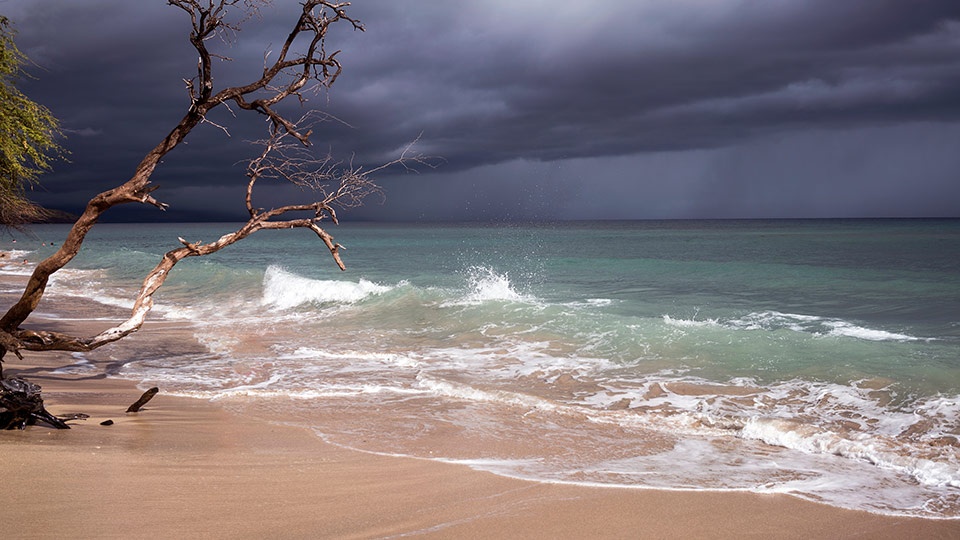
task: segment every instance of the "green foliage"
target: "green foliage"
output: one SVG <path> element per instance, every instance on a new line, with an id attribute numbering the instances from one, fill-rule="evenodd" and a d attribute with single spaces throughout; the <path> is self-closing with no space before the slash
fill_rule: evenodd
<path id="1" fill-rule="evenodd" d="M 50 169 L 52 161 L 66 153 L 56 140 L 61 134 L 57 120 L 48 109 L 32 101 L 15 87 L 15 82 L 23 75 L 22 66 L 28 59 L 14 44 L 14 33 L 7 18 L 0 16 L 0 225 L 16 226 L 44 217 L 45 210 L 26 199 L 26 189 L 35 185 L 40 174 Z"/>

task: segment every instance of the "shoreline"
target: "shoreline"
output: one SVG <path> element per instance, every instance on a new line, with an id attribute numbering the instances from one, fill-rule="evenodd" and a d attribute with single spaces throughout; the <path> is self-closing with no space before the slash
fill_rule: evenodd
<path id="1" fill-rule="evenodd" d="M 56 430 L 43 426 L 0 433 L 0 450 L 4 457 L 4 489 L 0 491 L 0 517 L 23 538 L 127 538 L 135 535 L 232 538 L 295 537 L 378 538 L 409 536 L 432 538 L 547 538 L 570 537 L 613 538 L 709 537 L 830 538 L 954 538 L 960 535 L 960 521 L 885 516 L 827 506 L 790 496 L 733 492 L 642 490 L 543 483 L 499 476 L 458 464 L 365 453 L 328 444 L 309 430 L 262 419 L 260 414 L 241 416 L 214 402 L 159 393 L 140 413 L 126 414 L 124 410 L 142 394 L 135 382 L 107 376 L 117 365 L 150 351 L 192 347 L 188 328 L 162 321 L 149 321 L 138 334 L 89 354 L 81 367 L 71 353 L 27 353 L 23 362 L 9 356 L 3 367 L 8 376 L 19 375 L 42 386 L 46 406 L 54 414 L 87 413 L 90 419 L 70 422 L 72 430 Z M 66 314 L 64 319 L 32 318 L 30 324 L 92 334 L 113 323 L 83 320 L 82 312 L 113 315 L 114 309 L 76 299 L 47 297 L 40 311 Z M 4 276 L 0 282 L 13 288 L 17 280 Z M 109 418 L 114 425 L 99 425 Z"/>
<path id="2" fill-rule="evenodd" d="M 72 363 L 72 357 L 48 353 L 39 362 L 31 354 L 29 364 L 8 362 L 6 369 L 41 385 L 48 408 L 55 414 L 85 412 L 90 419 L 71 422 L 72 430 L 55 430 L 42 426 L 0 433 L 0 449 L 7 465 L 0 497 L 0 515 L 27 537 L 123 537 L 148 531 L 165 536 L 208 537 L 327 537 L 372 538 L 403 536 L 441 537 L 698 537 L 729 538 L 756 535 L 775 538 L 826 537 L 900 538 L 904 537 L 951 538 L 960 532 L 960 521 L 889 517 L 825 506 L 788 496 L 741 493 L 634 490 L 539 483 L 502 477 L 458 465 L 408 458 L 373 455 L 332 446 L 304 429 L 236 415 L 209 401 L 159 394 L 138 414 L 123 413 L 142 393 L 132 381 L 103 377 L 89 378 L 51 373 L 57 368 Z M 115 425 L 98 425 L 109 418 Z"/>

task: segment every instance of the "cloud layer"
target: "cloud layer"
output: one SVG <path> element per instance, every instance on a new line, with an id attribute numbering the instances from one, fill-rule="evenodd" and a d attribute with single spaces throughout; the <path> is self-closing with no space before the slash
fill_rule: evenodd
<path id="1" fill-rule="evenodd" d="M 743 2 L 695 0 L 567 2 L 489 0 L 482 2 L 356 0 L 351 9 L 367 26 L 363 34 L 342 27 L 330 35 L 330 47 L 340 49 L 345 71 L 333 89 L 310 102 L 350 124 L 329 123 L 315 137 L 316 146 L 369 164 L 387 160 L 419 135 L 418 150 L 445 158 L 441 167 L 417 175 L 386 176 L 388 203 L 358 212 L 359 217 L 402 219 L 503 219 L 723 217 L 960 216 L 960 168 L 954 149 L 960 130 L 960 2 L 931 0 L 919 3 L 885 0 Z M 183 13 L 161 2 L 6 0 L 0 7 L 16 24 L 19 45 L 41 66 L 24 86 L 29 95 L 53 109 L 67 129 L 72 160 L 49 177 L 39 201 L 67 208 L 126 179 L 141 156 L 176 123 L 188 103 L 181 79 L 190 75 L 196 60 L 185 38 L 189 27 Z M 188 145 L 173 152 L 154 178 L 185 218 L 203 211 L 216 218 L 235 216 L 242 207 L 242 193 L 234 204 L 212 205 L 197 193 L 243 183 L 242 168 L 234 165 L 252 151 L 241 141 L 260 136 L 260 119 L 225 113 L 215 120 L 229 126 L 231 137 L 207 125 L 191 135 Z M 221 44 L 222 52 L 235 60 L 218 67 L 217 84 L 235 84 L 258 72 L 265 51 L 281 42 L 294 18 L 295 2 L 278 2 L 246 25 L 234 44 Z"/>

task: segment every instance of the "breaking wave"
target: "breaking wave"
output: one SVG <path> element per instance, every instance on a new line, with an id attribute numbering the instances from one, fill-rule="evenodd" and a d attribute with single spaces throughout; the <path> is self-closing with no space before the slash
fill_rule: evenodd
<path id="1" fill-rule="evenodd" d="M 361 279 L 357 282 L 311 279 L 294 274 L 276 266 L 269 266 L 266 271 L 263 280 L 262 304 L 279 309 L 287 309 L 306 304 L 347 303 L 355 303 L 369 297 L 384 294 L 393 288 Z"/>
<path id="2" fill-rule="evenodd" d="M 735 330 L 757 330 L 774 331 L 783 329 L 820 336 L 846 337 L 870 341 L 896 341 L 900 342 L 917 341 L 927 339 L 913 336 L 903 333 L 865 327 L 846 320 L 835 318 L 770 311 L 753 312 L 742 317 L 723 320 L 714 318 L 701 320 L 676 318 L 664 314 L 663 319 L 666 324 L 679 327 L 702 327 L 709 326 L 722 327 Z"/>

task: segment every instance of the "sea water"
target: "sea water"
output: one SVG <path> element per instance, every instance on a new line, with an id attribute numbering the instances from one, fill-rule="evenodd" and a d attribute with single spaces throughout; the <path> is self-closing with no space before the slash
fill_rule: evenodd
<path id="1" fill-rule="evenodd" d="M 527 224 L 345 224 L 333 229 L 349 270 L 340 273 L 317 236 L 304 230 L 264 231 L 215 255 L 181 261 L 157 296 L 153 318 L 184 322 L 203 349 L 181 353 L 144 350 L 114 367 L 111 375 L 160 386 L 164 392 L 218 400 L 232 409 L 310 428 L 328 442 L 362 451 L 455 462 L 499 474 L 539 481 L 630 488 L 743 491 L 790 494 L 832 505 L 894 515 L 960 519 L 960 220 L 818 220 L 814 221 L 664 221 Z M 129 307 L 144 275 L 180 237 L 208 243 L 231 229 L 229 224 L 108 224 L 95 227 L 79 257 L 52 282 L 49 295 L 92 297 L 106 306 Z M 54 250 L 66 235 L 66 226 L 40 226 L 16 245 L 15 259 L 33 261 Z M 16 262 L 2 271 L 22 274 L 30 266 Z"/>

